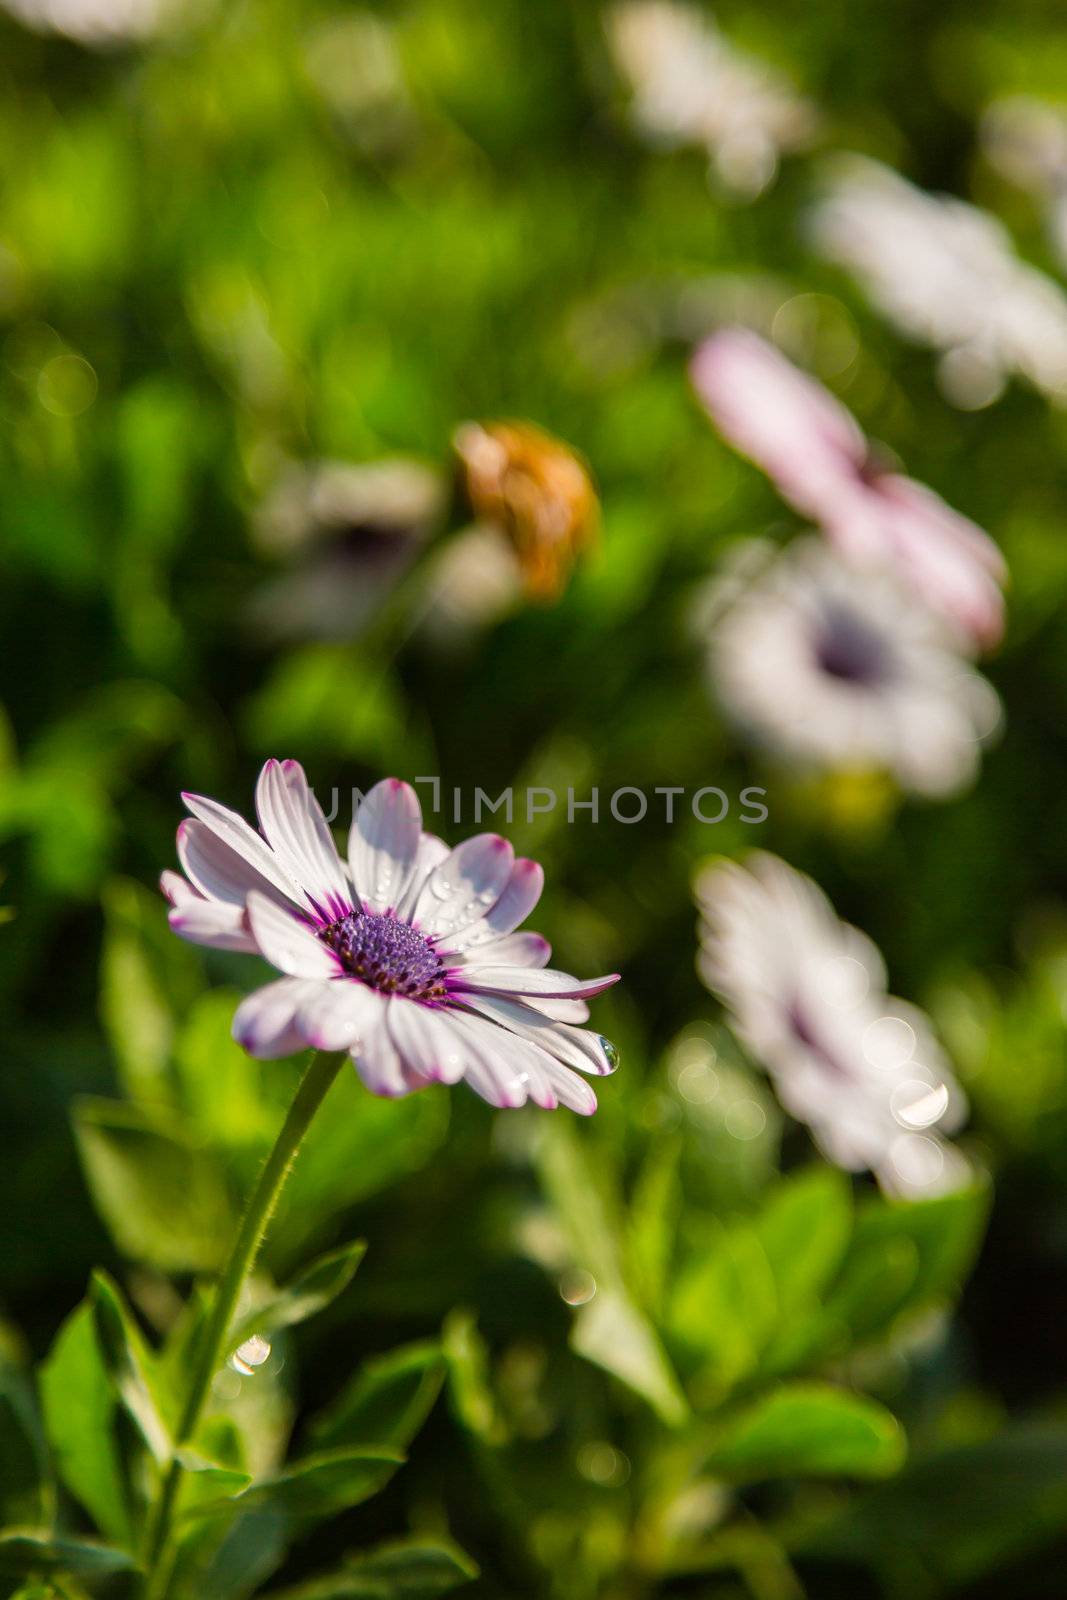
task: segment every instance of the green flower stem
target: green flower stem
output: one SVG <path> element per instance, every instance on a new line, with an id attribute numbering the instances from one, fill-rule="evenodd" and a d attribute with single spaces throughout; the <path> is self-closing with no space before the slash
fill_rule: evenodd
<path id="1" fill-rule="evenodd" d="M 346 1059 L 344 1054 L 317 1053 L 306 1071 L 248 1203 L 199 1345 L 197 1364 L 176 1435 L 175 1450 L 147 1533 L 144 1594 L 149 1598 L 165 1595 L 168 1581 L 167 1554 L 182 1474 L 180 1451 L 192 1441 L 198 1429 L 215 1374 L 226 1357 L 228 1335 L 243 1285 L 253 1265 L 268 1225 L 308 1127 Z"/>

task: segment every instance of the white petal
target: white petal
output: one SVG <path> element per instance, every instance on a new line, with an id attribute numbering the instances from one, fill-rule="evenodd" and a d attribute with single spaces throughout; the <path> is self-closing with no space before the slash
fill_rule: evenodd
<path id="1" fill-rule="evenodd" d="M 383 1001 L 380 1019 L 368 1032 L 355 1056 L 356 1069 L 367 1088 L 377 1095 L 393 1098 L 399 1097 L 425 1086 L 425 1081 L 406 1065 L 393 1043 L 388 1024 L 388 1014 L 391 1006 L 400 1003 L 395 1000 Z"/>
<path id="2" fill-rule="evenodd" d="M 208 900 L 195 893 L 186 886 L 187 894 L 182 898 L 173 902 L 173 907 L 168 914 L 169 925 L 174 932 L 189 941 L 206 947 L 248 953 L 257 953 L 258 948 L 246 925 L 242 908 Z M 178 883 L 185 882 L 173 874 Z"/>
<path id="3" fill-rule="evenodd" d="M 466 1035 L 473 1059 L 464 1075 L 469 1084 L 484 1098 L 494 1105 L 512 1107 L 528 1099 L 544 1109 L 555 1109 L 561 1104 L 588 1116 L 597 1108 L 596 1096 L 587 1084 L 537 1045 L 491 1022 L 472 1019 L 461 1013 L 453 1013 L 453 1020 Z"/>
<path id="4" fill-rule="evenodd" d="M 450 1014 L 447 1010 L 435 1008 L 396 996 L 388 1011 L 388 1027 L 394 1045 L 407 1066 L 425 1080 L 446 1083 L 456 1083 L 463 1075 L 467 1053 L 459 1032 L 451 1026 Z"/>
<path id="5" fill-rule="evenodd" d="M 266 762 L 257 781 L 256 804 L 261 830 L 287 874 L 304 890 L 306 898 L 326 922 L 338 920 L 353 910 L 352 895 L 320 804 L 310 790 L 301 765 L 295 761 L 279 762 L 273 759 Z"/>
<path id="6" fill-rule="evenodd" d="M 397 915 L 410 922 L 419 895 L 429 876 L 450 854 L 451 847 L 438 837 L 430 833 L 423 833 L 420 838 L 408 883 L 397 905 Z"/>
<path id="7" fill-rule="evenodd" d="M 598 1104 L 596 1094 L 587 1082 L 567 1067 L 550 1058 L 546 1058 L 545 1073 L 557 1103 L 583 1115 L 592 1115 L 597 1109 Z"/>
<path id="8" fill-rule="evenodd" d="M 307 923 L 253 891 L 248 897 L 247 908 L 248 921 L 257 945 L 263 956 L 282 972 L 301 978 L 330 978 L 341 970 L 335 957 L 316 937 Z"/>
<path id="9" fill-rule="evenodd" d="M 545 967 L 551 956 L 551 944 L 541 935 L 531 930 L 504 936 L 484 944 L 478 944 L 458 953 L 462 965 L 469 970 L 479 965 L 513 965 L 538 968 Z"/>
<path id="10" fill-rule="evenodd" d="M 177 834 L 177 852 L 185 872 L 192 883 L 208 898 L 243 907 L 250 891 L 256 890 L 280 904 L 304 908 L 304 899 L 293 890 L 284 893 L 246 858 L 228 844 L 206 822 L 186 818 L 179 826 Z"/>
<path id="11" fill-rule="evenodd" d="M 468 991 L 510 994 L 521 997 L 546 995 L 555 998 L 582 998 L 595 996 L 618 981 L 619 974 L 611 974 L 589 980 L 580 980 L 566 973 L 547 968 L 542 970 L 509 966 L 486 966 L 452 969 L 449 986 L 458 992 Z"/>
<path id="12" fill-rule="evenodd" d="M 578 1024 L 583 1024 L 589 1020 L 590 1012 L 588 1004 L 584 1000 L 546 996 L 523 995 L 523 1003 L 535 1009 L 546 1017 L 558 1022 Z"/>
<path id="13" fill-rule="evenodd" d="M 310 1045 L 321 1051 L 358 1050 L 364 1037 L 381 1023 L 382 1000 L 376 992 L 352 978 L 341 977 L 311 983 L 297 1013 L 297 1023 Z"/>
<path id="14" fill-rule="evenodd" d="M 306 987 L 302 981 L 291 978 L 284 978 L 271 983 L 249 995 L 238 1007 L 233 1019 L 232 1032 L 234 1039 L 251 1054 L 262 1059 L 271 1059 L 295 1053 L 307 1045 L 294 1021 Z"/>
<path id="15" fill-rule="evenodd" d="M 563 1062 L 584 1072 L 605 1076 L 616 1070 L 598 1034 L 545 1019 L 523 1002 L 499 996 L 472 995 L 465 1002 L 468 1006 L 538 1046 Z"/>
<path id="16" fill-rule="evenodd" d="M 305 899 L 298 884 L 289 877 L 265 841 L 241 816 L 208 797 L 186 792 L 181 796 L 193 816 L 203 823 L 226 845 L 254 868 L 287 898 L 303 906 Z"/>
<path id="17" fill-rule="evenodd" d="M 202 900 L 203 896 L 195 889 L 180 874 L 168 869 L 161 872 L 160 889 L 170 904 L 175 907 Z"/>
<path id="18" fill-rule="evenodd" d="M 465 1045 L 466 1061 L 463 1078 L 479 1096 L 496 1107 L 513 1109 L 525 1104 L 528 1097 L 528 1076 L 516 1064 L 515 1053 L 508 1055 L 509 1037 L 490 1023 L 465 1016 L 459 1012 L 451 1012 L 451 1022 Z M 521 1047 L 521 1041 L 514 1042 Z"/>
<path id="19" fill-rule="evenodd" d="M 379 912 L 398 907 L 417 857 L 421 834 L 421 811 L 418 798 L 410 786 L 392 777 L 374 786 L 362 801 L 353 820 L 349 838 L 349 862 L 357 894 L 365 906 Z"/>
<path id="20" fill-rule="evenodd" d="M 441 938 L 449 938 L 484 918 L 488 909 L 497 903 L 511 876 L 514 860 L 512 847 L 501 835 L 483 834 L 465 840 L 431 873 L 417 899 L 413 920 L 421 932 Z"/>
<path id="21" fill-rule="evenodd" d="M 519 858 L 514 861 L 509 878 L 496 902 L 490 907 L 481 920 L 472 924 L 449 942 L 452 949 L 463 950 L 510 933 L 522 923 L 538 903 L 544 886 L 544 873 L 539 864 L 527 858 Z"/>

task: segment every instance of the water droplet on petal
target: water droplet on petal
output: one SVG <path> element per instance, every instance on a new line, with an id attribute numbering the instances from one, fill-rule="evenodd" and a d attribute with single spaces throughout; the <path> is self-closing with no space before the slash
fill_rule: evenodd
<path id="1" fill-rule="evenodd" d="M 614 1072 L 618 1068 L 620 1060 L 620 1054 L 616 1046 L 605 1036 L 599 1035 L 598 1039 L 606 1057 L 609 1071 Z"/>

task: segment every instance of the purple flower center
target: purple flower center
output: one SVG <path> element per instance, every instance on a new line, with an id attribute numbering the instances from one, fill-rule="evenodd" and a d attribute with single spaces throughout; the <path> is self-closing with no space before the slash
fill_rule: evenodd
<path id="1" fill-rule="evenodd" d="M 350 914 L 321 930 L 319 936 L 336 954 L 348 973 L 381 992 L 422 999 L 444 995 L 443 964 L 428 941 L 411 926 L 390 916 L 360 912 Z"/>
<path id="2" fill-rule="evenodd" d="M 863 619 L 837 606 L 830 606 L 826 609 L 815 643 L 815 656 L 820 668 L 830 676 L 858 687 L 869 687 L 884 681 L 890 676 L 890 661 L 885 642 Z"/>

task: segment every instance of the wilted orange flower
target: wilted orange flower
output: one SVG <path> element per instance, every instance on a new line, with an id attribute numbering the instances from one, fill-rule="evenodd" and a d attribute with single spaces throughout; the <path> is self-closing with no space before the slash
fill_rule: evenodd
<path id="1" fill-rule="evenodd" d="M 456 430 L 453 443 L 460 462 L 462 487 L 477 519 L 498 525 L 507 534 L 517 557 L 528 596 L 549 601 L 561 594 L 577 557 L 595 541 L 599 518 L 599 503 L 588 469 L 570 447 L 533 425 L 524 422 L 468 423 Z"/>

